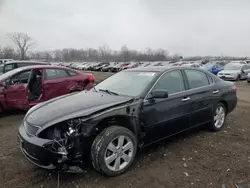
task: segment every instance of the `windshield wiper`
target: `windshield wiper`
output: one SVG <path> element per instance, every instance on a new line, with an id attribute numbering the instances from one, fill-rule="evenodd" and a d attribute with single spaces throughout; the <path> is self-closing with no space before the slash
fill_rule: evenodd
<path id="1" fill-rule="evenodd" d="M 107 93 L 111 95 L 111 94 L 115 95 L 119 95 L 119 94 L 106 89 L 99 89 L 99 91 L 102 91 Z"/>

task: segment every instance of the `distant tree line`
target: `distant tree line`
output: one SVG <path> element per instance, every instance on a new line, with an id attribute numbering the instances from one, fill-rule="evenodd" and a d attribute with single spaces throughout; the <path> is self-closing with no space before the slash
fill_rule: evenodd
<path id="1" fill-rule="evenodd" d="M 91 61 L 108 62 L 116 62 L 123 61 L 121 62 L 132 61 L 172 61 L 178 61 L 180 57 L 180 54 L 176 54 L 170 55 L 168 51 L 162 48 L 154 50 L 149 48 L 143 51 L 134 50 L 130 49 L 125 45 L 122 46 L 120 50 L 113 50 L 106 44 L 101 46 L 97 49 L 91 48 L 85 49 L 81 49 L 67 48 L 58 50 L 50 51 L 35 51 L 37 52 L 31 50 L 35 43 L 32 38 L 25 33 L 20 33 L 16 32 L 7 34 L 7 38 L 12 41 L 16 48 L 10 47 L 11 46 L 0 47 L 0 59 L 15 59 L 19 60 L 30 59 L 43 60 L 59 62 L 79 62 L 86 61 L 93 62 Z M 200 60 L 205 58 L 209 59 L 214 58 L 221 59 L 222 57 L 216 57 L 209 56 L 205 57 L 197 56 L 184 58 L 187 60 L 193 61 Z M 224 57 L 222 59 L 234 59 L 231 57 Z"/>
<path id="2" fill-rule="evenodd" d="M 97 61 L 106 62 L 115 61 L 113 62 L 122 61 L 163 61 L 171 59 L 166 50 L 162 49 L 153 50 L 149 48 L 142 52 L 141 51 L 131 50 L 126 46 L 122 46 L 121 50 L 114 50 L 110 49 L 107 45 L 103 45 L 96 49 L 92 48 L 84 49 L 80 49 L 66 48 L 61 50 L 49 51 L 29 51 L 25 56 L 21 56 L 17 53 L 15 49 L 11 47 L 6 47 L 0 48 L 0 58 L 26 59 L 41 59 L 51 61 L 62 61 L 67 62 L 74 61 L 78 62 L 83 61 Z"/>

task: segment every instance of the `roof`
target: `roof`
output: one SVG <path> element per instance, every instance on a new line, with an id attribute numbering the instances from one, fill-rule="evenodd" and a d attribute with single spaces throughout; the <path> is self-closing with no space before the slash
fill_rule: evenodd
<path id="1" fill-rule="evenodd" d="M 24 60 L 22 61 L 9 61 L 5 62 L 5 64 L 18 63 L 30 63 L 30 64 L 34 63 L 38 63 L 42 65 L 43 64 L 49 65 L 48 64 L 50 63 L 48 62 L 35 61 L 31 61 L 25 60 L 27 61 Z"/>
<path id="2" fill-rule="evenodd" d="M 166 66 L 154 66 L 140 67 L 131 69 L 123 70 L 126 71 L 138 71 L 153 72 L 165 72 L 167 70 L 173 70 L 188 69 L 200 70 L 201 71 L 206 72 L 211 75 L 212 74 L 208 72 L 203 70 L 203 69 L 195 67 L 183 66 L 176 66 L 168 65 Z"/>
<path id="3" fill-rule="evenodd" d="M 126 71 L 144 71 L 151 72 L 149 71 L 156 72 L 163 72 L 169 69 L 176 69 L 177 67 L 171 65 L 167 66 L 155 66 L 139 67 L 131 69 L 123 70 Z M 179 66 L 178 68 L 180 68 Z"/>
<path id="4" fill-rule="evenodd" d="M 69 70 L 73 70 L 67 67 L 55 65 L 32 65 L 30 66 L 26 66 L 18 68 L 16 69 L 21 70 L 25 70 L 39 68 L 57 68 Z M 75 69 L 74 71 L 76 71 Z"/>

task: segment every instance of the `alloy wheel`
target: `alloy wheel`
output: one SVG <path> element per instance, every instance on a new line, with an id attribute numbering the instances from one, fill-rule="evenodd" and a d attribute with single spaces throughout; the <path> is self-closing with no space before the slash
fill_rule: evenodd
<path id="1" fill-rule="evenodd" d="M 214 126 L 219 129 L 220 128 L 223 126 L 225 119 L 225 110 L 222 106 L 218 106 L 215 112 L 214 119 Z"/>
<path id="2" fill-rule="evenodd" d="M 134 149 L 135 151 L 134 145 L 132 141 L 129 137 L 121 135 L 112 140 L 108 145 L 105 152 L 104 158 L 105 164 L 109 170 L 115 171 L 119 171 L 123 169 L 129 165 L 133 157 Z"/>

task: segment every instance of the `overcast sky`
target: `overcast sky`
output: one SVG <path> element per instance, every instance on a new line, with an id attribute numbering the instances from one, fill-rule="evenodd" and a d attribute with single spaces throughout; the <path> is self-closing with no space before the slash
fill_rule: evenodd
<path id="1" fill-rule="evenodd" d="M 133 49 L 143 50 L 147 47 L 156 48 L 163 48 L 172 53 L 180 53 L 185 56 L 196 55 L 227 55 L 250 56 L 250 0 L 0 0 L 0 45 L 10 45 L 11 41 L 7 40 L 5 36 L 7 32 L 25 32 L 37 41 L 35 50 L 53 50 L 59 48 L 66 48 L 71 47 L 76 48 L 97 47 L 103 44 L 107 44 L 114 49 L 119 49 L 124 44 Z"/>

